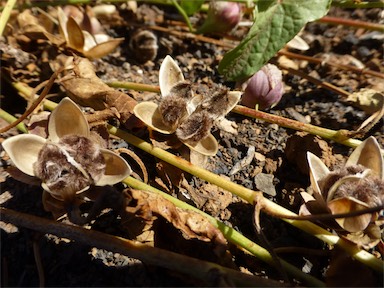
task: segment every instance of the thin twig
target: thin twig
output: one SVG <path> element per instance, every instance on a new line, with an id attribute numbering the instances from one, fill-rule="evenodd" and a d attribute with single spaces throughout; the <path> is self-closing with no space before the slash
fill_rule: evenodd
<path id="1" fill-rule="evenodd" d="M 43 100 L 49 92 L 57 77 L 60 72 L 61 74 L 61 69 L 57 70 L 59 71 L 54 72 L 48 81 L 42 82 L 46 85 L 41 94 L 32 104 L 23 114 L 23 115 L 19 117 L 16 121 L 7 126 L 0 129 L 0 133 L 3 133 L 16 126 L 29 116 L 34 110 Z M 30 99 L 33 99 L 33 95 L 35 95 L 35 90 L 32 90 L 31 96 Z"/>
<path id="2" fill-rule="evenodd" d="M 317 58 L 305 55 L 294 53 L 283 49 L 279 51 L 278 50 L 277 54 L 287 56 L 287 57 L 302 60 L 321 65 L 326 65 L 345 70 L 352 71 L 359 74 L 364 74 L 384 79 L 384 74 L 377 71 L 374 71 L 366 68 L 362 68 L 362 69 L 355 66 L 350 65 L 346 65 L 331 61 Z"/>
<path id="3" fill-rule="evenodd" d="M 364 29 L 377 31 L 384 32 L 384 25 L 376 23 L 372 23 L 363 21 L 347 19 L 338 17 L 326 16 L 324 16 L 316 21 L 329 24 L 336 25 L 342 25 L 355 28 L 360 28 Z M 382 7 L 380 8 L 383 8 L 383 4 L 382 2 Z"/>
<path id="4" fill-rule="evenodd" d="M 300 70 L 294 69 L 283 64 L 279 63 L 274 63 L 277 65 L 282 69 L 283 69 L 289 72 L 290 74 L 298 76 L 311 82 L 319 86 L 323 87 L 340 95 L 344 97 L 347 97 L 351 94 L 344 90 L 332 84 L 313 77 L 304 72 Z"/>

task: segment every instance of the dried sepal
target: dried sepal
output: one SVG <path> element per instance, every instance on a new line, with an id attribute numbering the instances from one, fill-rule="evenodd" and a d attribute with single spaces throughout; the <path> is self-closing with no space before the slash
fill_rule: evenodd
<path id="1" fill-rule="evenodd" d="M 348 213 L 365 209 L 370 208 L 367 204 L 354 198 L 350 197 L 342 197 L 344 198 L 339 198 L 328 202 L 327 205 L 330 210 L 331 210 L 332 214 L 337 214 Z M 365 214 L 353 217 L 343 218 L 339 218 L 335 219 L 338 224 L 344 229 L 349 232 L 354 232 L 363 231 L 368 226 L 372 219 L 373 215 L 368 213 L 369 214 Z"/>
<path id="2" fill-rule="evenodd" d="M 24 135 L 17 135 L 9 138 L 3 141 L 2 145 L 4 149 L 12 160 L 15 166 L 24 173 L 30 176 L 35 176 L 34 173 L 33 165 L 37 160 L 39 152 L 45 144 L 46 140 L 39 136 L 31 134 L 26 134 Z"/>
<path id="3" fill-rule="evenodd" d="M 100 149 L 105 161 L 106 167 L 104 172 L 99 180 L 94 183 L 98 186 L 111 185 L 117 184 L 116 183 L 120 182 L 127 177 L 132 173 L 132 171 L 128 163 L 120 156 L 109 150 L 105 149 Z"/>
<path id="4" fill-rule="evenodd" d="M 309 166 L 311 187 L 313 188 L 313 190 L 315 199 L 320 202 L 322 206 L 326 207 L 326 204 L 323 198 L 321 190 L 318 183 L 320 179 L 322 179 L 327 176 L 330 172 L 329 170 L 321 160 L 321 159 L 317 157 L 317 156 L 310 152 L 307 152 L 307 158 Z"/>
<path id="5" fill-rule="evenodd" d="M 80 27 L 74 19 L 73 17 L 68 17 L 68 19 L 66 23 L 67 35 L 67 43 L 69 47 L 74 49 L 78 51 L 82 51 L 84 47 L 84 36 L 83 32 Z"/>
<path id="6" fill-rule="evenodd" d="M 90 46 L 85 46 L 83 53 L 87 58 L 91 58 L 93 59 L 97 58 L 101 58 L 109 54 L 115 50 L 122 42 L 125 38 L 114 38 L 116 39 L 111 39 L 107 41 L 101 42 L 100 42 L 91 48 L 87 48 Z"/>
<path id="7" fill-rule="evenodd" d="M 162 97 L 166 97 L 170 92 L 173 87 L 179 82 L 184 81 L 184 77 L 182 72 L 180 68 L 176 62 L 175 62 L 171 56 L 167 55 L 164 59 L 160 67 L 159 74 L 159 84 Z"/>
<path id="8" fill-rule="evenodd" d="M 58 142 L 60 138 L 64 137 L 66 135 L 75 134 L 80 136 L 89 137 L 89 126 L 87 121 L 84 115 L 78 106 L 70 99 L 66 97 L 58 104 L 57 108 L 52 111 L 49 121 L 48 127 L 49 139 L 53 141 Z"/>
<path id="9" fill-rule="evenodd" d="M 194 145 L 192 145 L 187 142 L 182 142 L 191 149 L 203 155 L 208 156 L 215 156 L 218 150 L 218 145 L 217 141 L 213 135 L 209 133 L 204 139 L 202 139 Z"/>
<path id="10" fill-rule="evenodd" d="M 364 142 L 355 149 L 349 157 L 346 163 L 346 166 L 356 165 L 358 164 L 362 165 L 367 168 L 371 169 L 380 179 L 384 179 L 384 162 L 381 153 L 379 145 L 376 139 L 372 137 L 367 138 Z"/>
<path id="11" fill-rule="evenodd" d="M 164 123 L 157 104 L 152 102 L 141 102 L 134 107 L 133 112 L 137 118 L 138 118 L 148 126 L 154 130 L 164 134 L 172 134 L 175 130 L 173 129 L 169 126 Z"/>

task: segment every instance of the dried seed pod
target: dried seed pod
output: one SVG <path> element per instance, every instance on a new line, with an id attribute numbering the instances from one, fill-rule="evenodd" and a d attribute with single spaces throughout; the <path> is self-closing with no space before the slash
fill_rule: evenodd
<path id="1" fill-rule="evenodd" d="M 302 193 L 307 211 L 315 215 L 316 211 L 327 211 L 333 214 L 347 213 L 369 208 L 378 207 L 382 207 L 384 200 L 384 176 L 383 178 L 384 164 L 377 140 L 373 137 L 369 137 L 356 148 L 349 158 L 344 167 L 331 172 L 322 162 L 318 157 L 307 151 L 308 162 L 310 170 L 310 178 L 313 191 L 313 197 L 304 191 Z M 368 213 L 357 216 L 335 219 L 335 222 L 344 230 L 351 233 L 363 231 L 377 219 L 377 212 L 373 213 Z"/>
<path id="2" fill-rule="evenodd" d="M 220 86 L 213 94 L 209 96 L 204 99 L 203 100 L 197 108 L 197 110 L 203 110 L 207 112 L 212 118 L 216 118 L 225 115 L 226 107 L 227 109 L 228 99 L 228 90 L 226 87 Z"/>
<path id="3" fill-rule="evenodd" d="M 158 49 L 157 38 L 154 33 L 148 30 L 139 30 L 134 32 L 129 42 L 129 47 L 135 58 L 139 62 L 143 63 L 154 60 L 156 58 Z"/>
<path id="4" fill-rule="evenodd" d="M 34 172 L 35 176 L 41 179 L 46 189 L 56 198 L 60 200 L 70 201 L 78 193 L 83 191 L 91 185 L 95 184 L 102 176 L 105 171 L 106 165 L 104 158 L 97 144 L 93 143 L 90 139 L 82 136 L 72 135 L 62 137 L 58 143 L 51 142 L 47 142 L 39 152 L 37 161 L 34 165 Z"/>

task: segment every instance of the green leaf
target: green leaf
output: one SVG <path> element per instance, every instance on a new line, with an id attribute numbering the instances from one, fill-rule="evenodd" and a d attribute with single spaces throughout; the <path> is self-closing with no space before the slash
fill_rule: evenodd
<path id="1" fill-rule="evenodd" d="M 256 72 L 304 27 L 306 23 L 313 21 L 325 15 L 329 8 L 331 0 L 274 0 L 269 2 L 259 1 L 264 4 L 255 8 L 257 12 L 255 21 L 248 34 L 237 47 L 225 54 L 222 60 L 219 64 L 218 70 L 222 74 L 229 80 L 240 80 L 245 79 L 251 76 Z"/>
<path id="2" fill-rule="evenodd" d="M 204 2 L 204 0 L 181 0 L 181 1 L 180 5 L 187 14 L 189 16 L 193 15 L 195 13 L 200 10 L 201 7 Z"/>

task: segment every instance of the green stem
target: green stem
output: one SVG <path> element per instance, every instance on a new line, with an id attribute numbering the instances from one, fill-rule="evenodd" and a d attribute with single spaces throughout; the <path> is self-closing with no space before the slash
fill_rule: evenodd
<path id="1" fill-rule="evenodd" d="M 160 91 L 159 87 L 149 84 L 145 84 L 130 82 L 112 81 L 114 82 L 106 82 L 107 85 L 114 88 L 121 88 L 129 90 L 142 91 L 159 93 Z"/>
<path id="2" fill-rule="evenodd" d="M 2 36 L 5 28 L 10 16 L 12 10 L 16 3 L 16 0 L 8 0 L 4 7 L 4 9 L 1 14 L 0 19 L 0 37 Z"/>
<path id="3" fill-rule="evenodd" d="M 185 21 L 188 27 L 190 32 L 193 32 L 194 30 L 188 16 L 183 8 L 178 4 L 177 0 L 171 0 L 172 3 L 178 11 L 181 14 Z"/>
<path id="4" fill-rule="evenodd" d="M 2 109 L 0 109 L 0 118 L 4 119 L 4 120 L 9 123 L 13 123 L 18 120 L 17 119 L 17 118 L 11 115 Z M 28 131 L 24 124 L 25 123 L 20 123 L 14 127 L 16 127 L 18 129 L 22 132 L 24 133 L 28 133 Z"/>
<path id="5" fill-rule="evenodd" d="M 293 129 L 299 131 L 303 131 L 315 135 L 317 135 L 323 138 L 334 141 L 347 146 L 354 148 L 361 144 L 361 141 L 356 139 L 347 138 L 343 136 L 343 131 L 337 131 L 320 127 L 313 125 L 304 123 L 286 118 L 268 113 L 242 106 L 238 105 L 231 111 L 239 114 L 257 119 L 263 120 L 270 123 L 274 123 L 282 127 Z"/>

